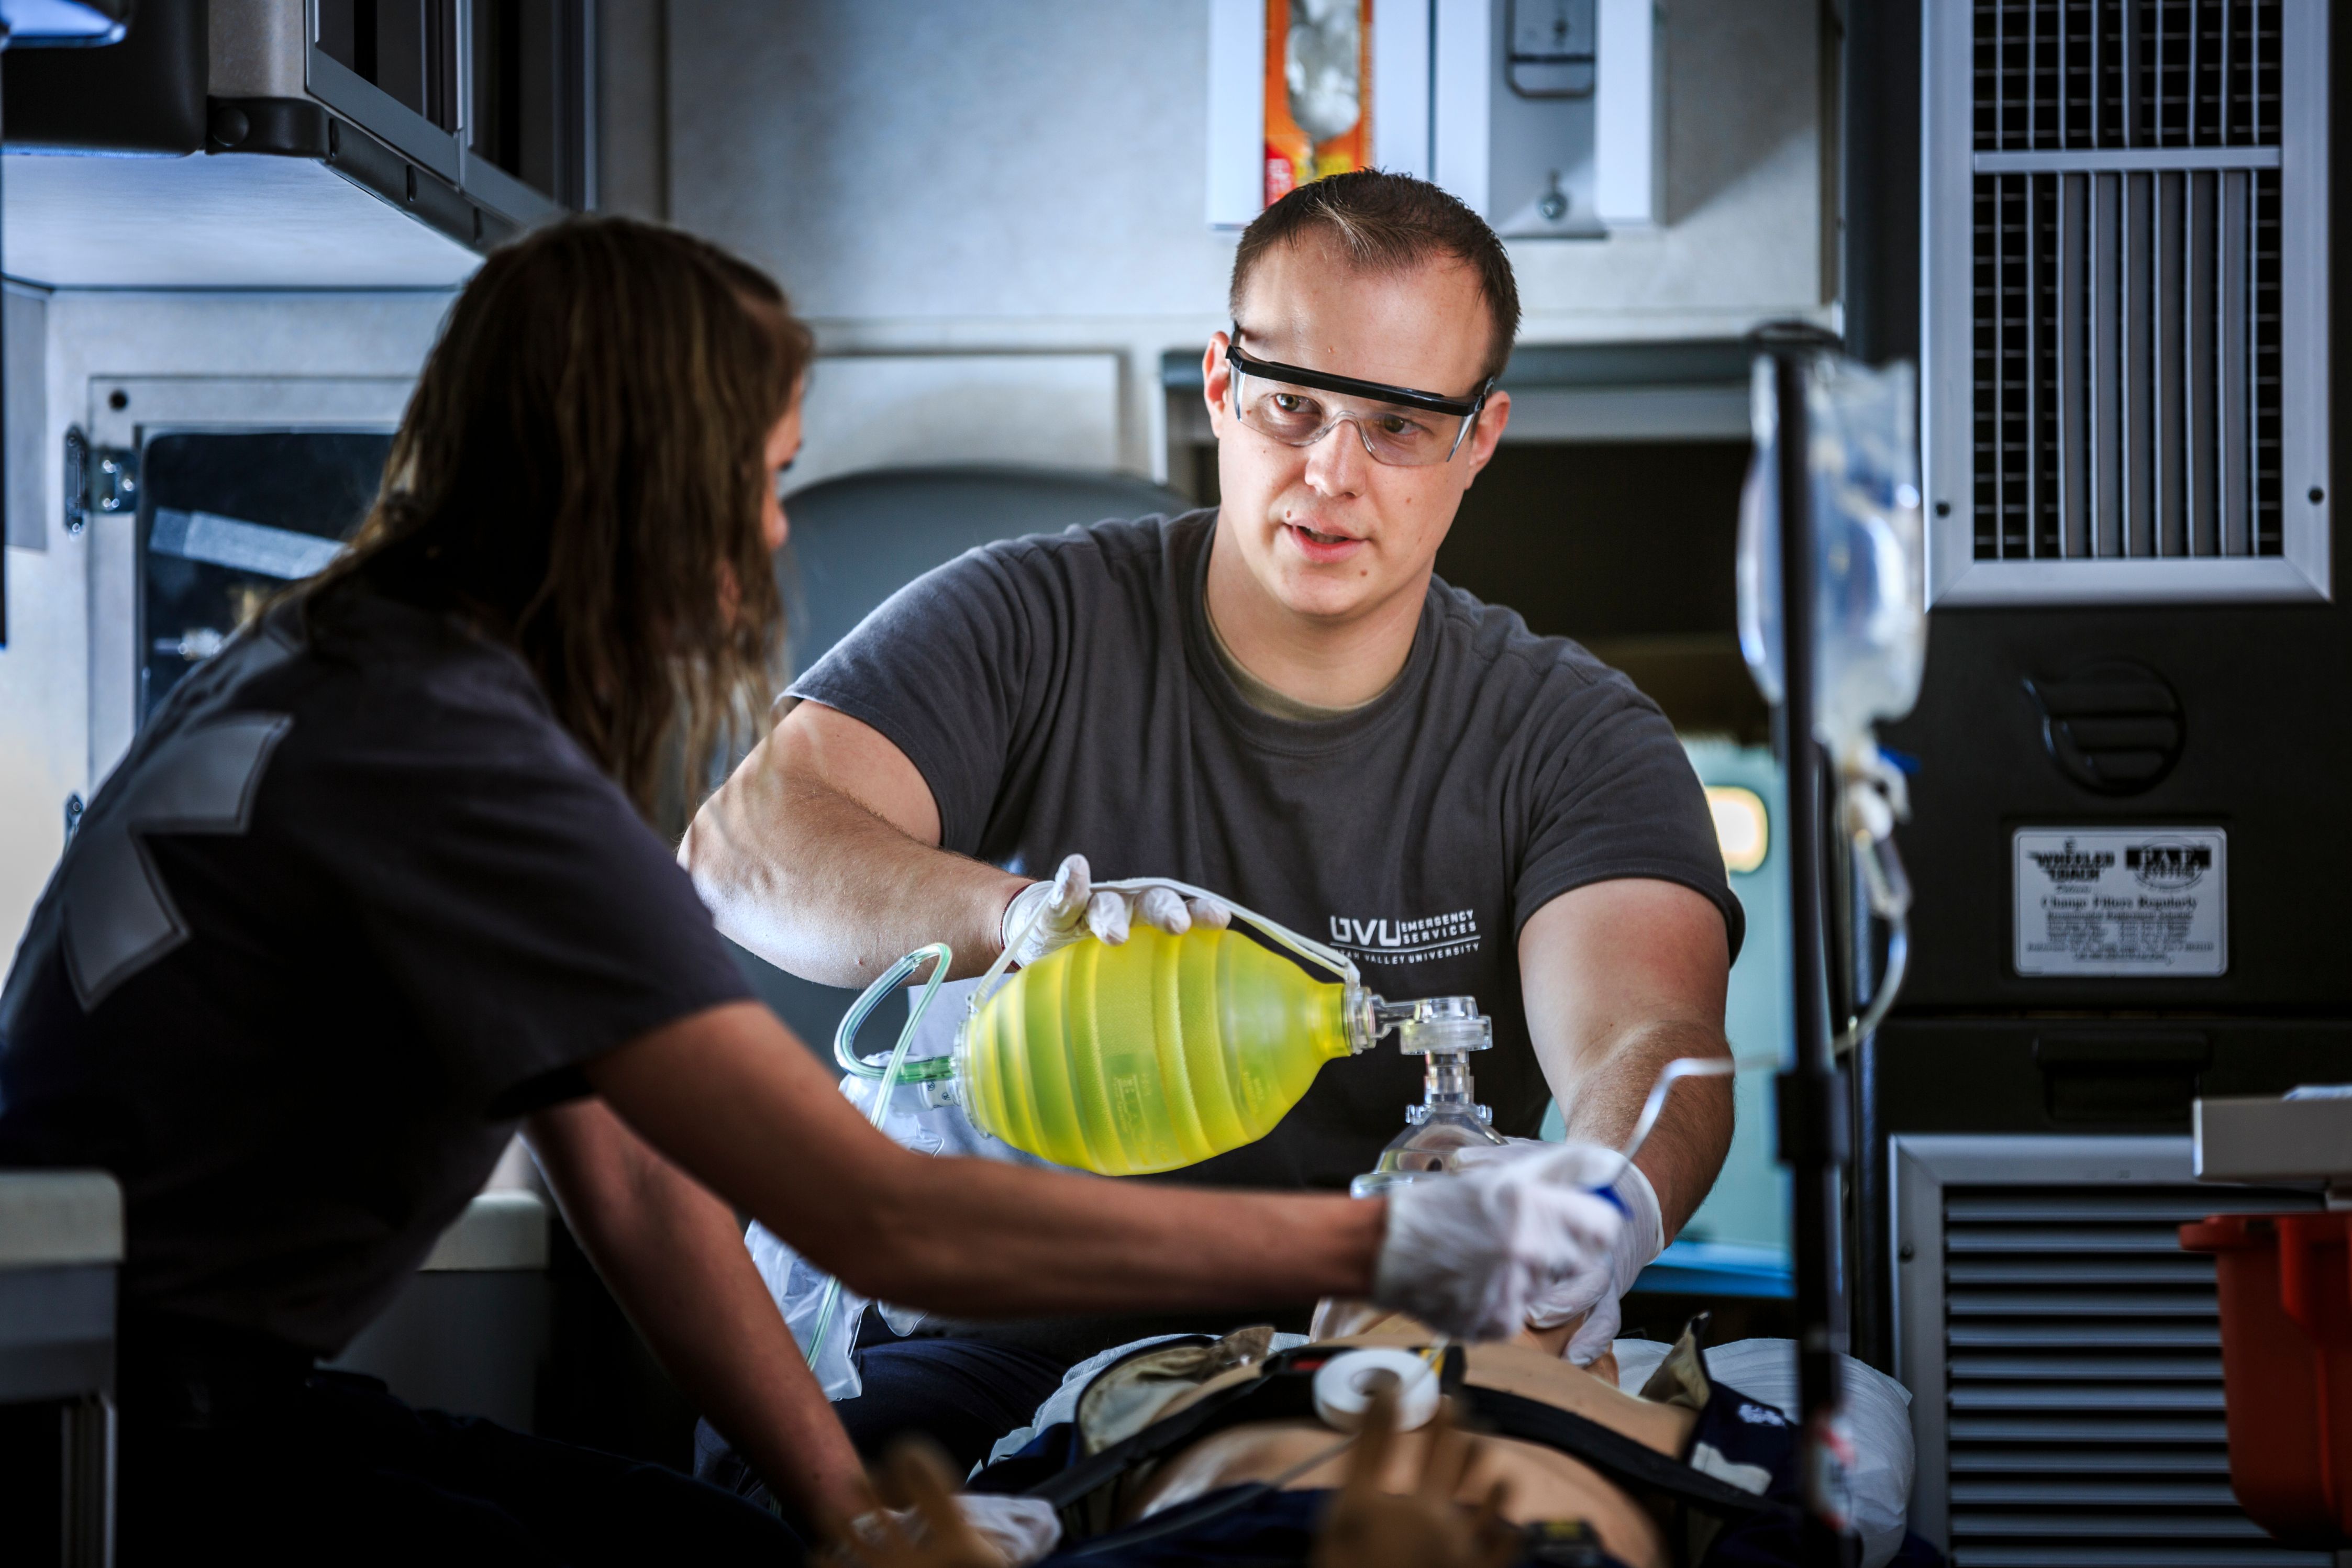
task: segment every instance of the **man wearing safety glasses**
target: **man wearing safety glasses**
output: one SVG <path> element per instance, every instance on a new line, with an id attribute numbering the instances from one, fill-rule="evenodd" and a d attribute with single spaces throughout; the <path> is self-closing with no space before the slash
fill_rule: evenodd
<path id="1" fill-rule="evenodd" d="M 1433 577 L 1433 563 L 1465 490 L 1492 456 L 1511 409 L 1498 386 L 1519 314 L 1508 258 L 1486 225 L 1438 188 L 1405 177 L 1364 172 L 1307 184 L 1269 208 L 1243 236 L 1233 272 L 1232 326 L 1207 345 L 1204 395 L 1219 444 L 1220 506 L 1180 517 L 1101 524 L 975 550 L 905 588 L 792 687 L 798 705 L 700 814 L 680 852 L 723 930 L 792 972 L 832 985 L 860 985 L 917 944 L 945 939 L 969 976 L 1017 938 L 1023 963 L 1088 933 L 1122 941 L 1137 918 L 1175 932 L 1226 912 L 1164 887 L 1139 894 L 1098 888 L 1100 880 L 1163 877 L 1212 890 L 1346 951 L 1387 998 L 1471 993 L 1494 1019 L 1495 1047 L 1474 1062 L 1497 1132 L 1532 1137 L 1557 1095 L 1571 1138 L 1620 1145 L 1664 1062 L 1723 1052 L 1724 988 L 1741 930 L 1700 787 L 1665 717 L 1621 674 Z M 863 1352 L 864 1395 L 840 1407 L 861 1448 L 917 1426 L 967 1459 L 994 1432 L 1022 1426 L 1069 1363 L 1152 1329 L 1230 1329 L 1246 1317 L 1208 1322 L 941 1325 Z M 1712 1079 L 1682 1089 L 1614 1193 L 1628 1217 L 1622 1244 L 1542 1304 L 1541 1322 L 1584 1321 L 1569 1354 L 1588 1362 L 1610 1345 L 1619 1296 L 1706 1194 L 1730 1140 L 1728 1087 Z M 1337 1188 L 1370 1167 L 1420 1094 L 1420 1061 L 1385 1050 L 1327 1067 L 1299 1106 L 1265 1140 L 1176 1174 L 1184 1181 Z M 1541 570 L 1574 570 L 1574 540 Z"/>

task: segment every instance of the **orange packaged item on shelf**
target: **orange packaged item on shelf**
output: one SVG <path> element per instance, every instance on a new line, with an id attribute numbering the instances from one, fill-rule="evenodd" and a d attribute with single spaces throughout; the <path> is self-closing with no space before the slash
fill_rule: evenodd
<path id="1" fill-rule="evenodd" d="M 1265 200 L 1268 206 L 1297 187 L 1329 174 L 1371 167 L 1371 0 L 1267 0 L 1265 93 Z"/>

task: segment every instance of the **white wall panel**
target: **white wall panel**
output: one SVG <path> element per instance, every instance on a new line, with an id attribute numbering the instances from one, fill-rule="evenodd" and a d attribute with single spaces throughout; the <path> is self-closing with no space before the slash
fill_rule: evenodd
<path id="1" fill-rule="evenodd" d="M 1372 22 L 1372 71 L 1373 157 L 1377 167 L 1428 179 L 1431 168 L 1433 0 L 1376 0 Z"/>
<path id="2" fill-rule="evenodd" d="M 1654 0 L 1600 0 L 1597 7 L 1599 66 L 1595 107 L 1596 197 L 1601 220 L 1613 230 L 1652 227 L 1658 222 L 1660 91 L 1664 84 L 1657 50 L 1661 20 Z"/>
<path id="3" fill-rule="evenodd" d="M 1263 208 L 1265 162 L 1264 80 L 1265 0 L 1207 0 L 1209 14 L 1207 80 L 1206 172 L 1206 221 L 1214 227 L 1237 229 L 1245 226 Z"/>
<path id="4" fill-rule="evenodd" d="M 1094 323 L 1093 340 L 1133 344 L 1129 406 L 1141 410 L 1159 348 L 1196 344 L 1202 322 L 1220 322 L 1234 240 L 1205 225 L 1211 15 L 1231 0 L 978 0 L 946 10 L 919 0 L 813 0 L 786 9 L 765 0 L 671 0 L 670 98 L 674 215 L 775 270 L 834 348 L 881 335 L 900 349 L 968 342 L 992 350 L 1068 341 L 1074 322 Z M 1662 26 L 1664 210 L 1657 232 L 1598 240 L 1513 243 L 1531 341 L 1724 335 L 1822 302 L 1818 40 L 1812 0 L 1676 0 Z M 1122 446 L 1130 466 L 1150 461 L 1143 431 L 1130 427 Z M 1437 74 L 1445 75 L 1444 16 L 1458 0 L 1438 0 Z"/>
<path id="5" fill-rule="evenodd" d="M 1209 6 L 1201 0 L 974 0 L 947 7 L 929 0 L 672 0 L 672 201 L 676 221 L 738 246 L 779 271 L 803 311 L 821 319 L 1112 316 L 1198 308 L 1222 297 L 1233 246 L 1204 225 Z"/>
<path id="6" fill-rule="evenodd" d="M 1491 142 L 1483 129 L 1489 124 L 1495 74 L 1494 6 L 1490 0 L 1433 0 L 1433 180 L 1476 211 L 1488 209 Z"/>

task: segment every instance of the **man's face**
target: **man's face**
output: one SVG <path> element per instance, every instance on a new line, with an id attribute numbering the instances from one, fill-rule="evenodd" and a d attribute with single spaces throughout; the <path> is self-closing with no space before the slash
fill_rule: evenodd
<path id="1" fill-rule="evenodd" d="M 1508 394 L 1496 392 L 1449 461 L 1422 467 L 1377 463 L 1353 422 L 1339 422 L 1308 447 L 1291 446 L 1243 423 L 1234 413 L 1225 333 L 1213 337 L 1205 360 L 1205 396 L 1220 446 L 1221 547 L 1235 549 L 1258 586 L 1288 611 L 1323 622 L 1345 623 L 1404 593 L 1419 596 L 1466 487 L 1490 457 L 1507 418 Z M 1251 358 L 1466 400 L 1481 380 L 1492 323 L 1471 268 L 1444 259 L 1384 277 L 1359 273 L 1313 237 L 1266 254 L 1249 279 L 1239 319 L 1244 352 Z"/>

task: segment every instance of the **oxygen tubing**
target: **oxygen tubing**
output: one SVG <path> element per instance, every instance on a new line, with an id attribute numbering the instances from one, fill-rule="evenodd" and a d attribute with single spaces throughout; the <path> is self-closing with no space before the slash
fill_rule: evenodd
<path id="1" fill-rule="evenodd" d="M 849 1074 L 870 1080 L 880 1080 L 895 1071 L 898 1082 L 918 1082 L 940 1080 L 952 1075 L 952 1056 L 925 1059 L 910 1064 L 904 1061 L 904 1052 L 951 961 L 950 949 L 944 944 L 932 944 L 904 955 L 856 1000 L 836 1030 L 833 1051 L 837 1063 Z M 939 962 L 919 997 L 912 1004 L 909 1019 L 893 1051 L 887 1057 L 866 1059 L 854 1054 L 853 1040 L 885 994 L 927 959 L 936 955 Z"/>
<path id="2" fill-rule="evenodd" d="M 906 1053 L 952 961 L 952 951 L 945 943 L 934 943 L 904 955 L 864 991 L 845 1014 L 835 1035 L 835 1060 L 852 1074 L 878 1081 L 869 1115 L 869 1124 L 878 1129 L 887 1117 L 892 1093 L 901 1081 L 917 1082 L 946 1076 L 945 1072 L 906 1073 Z M 909 1016 L 885 1063 L 877 1067 L 856 1056 L 853 1048 L 854 1038 L 884 996 L 927 961 L 932 962 L 931 975 L 910 1007 Z M 837 1275 L 827 1281 L 805 1359 L 814 1369 L 818 1364 L 837 1310 L 842 1284 Z M 934 1059 L 951 1069 L 952 1057 Z M 929 1060 L 917 1067 L 929 1068 Z"/>

